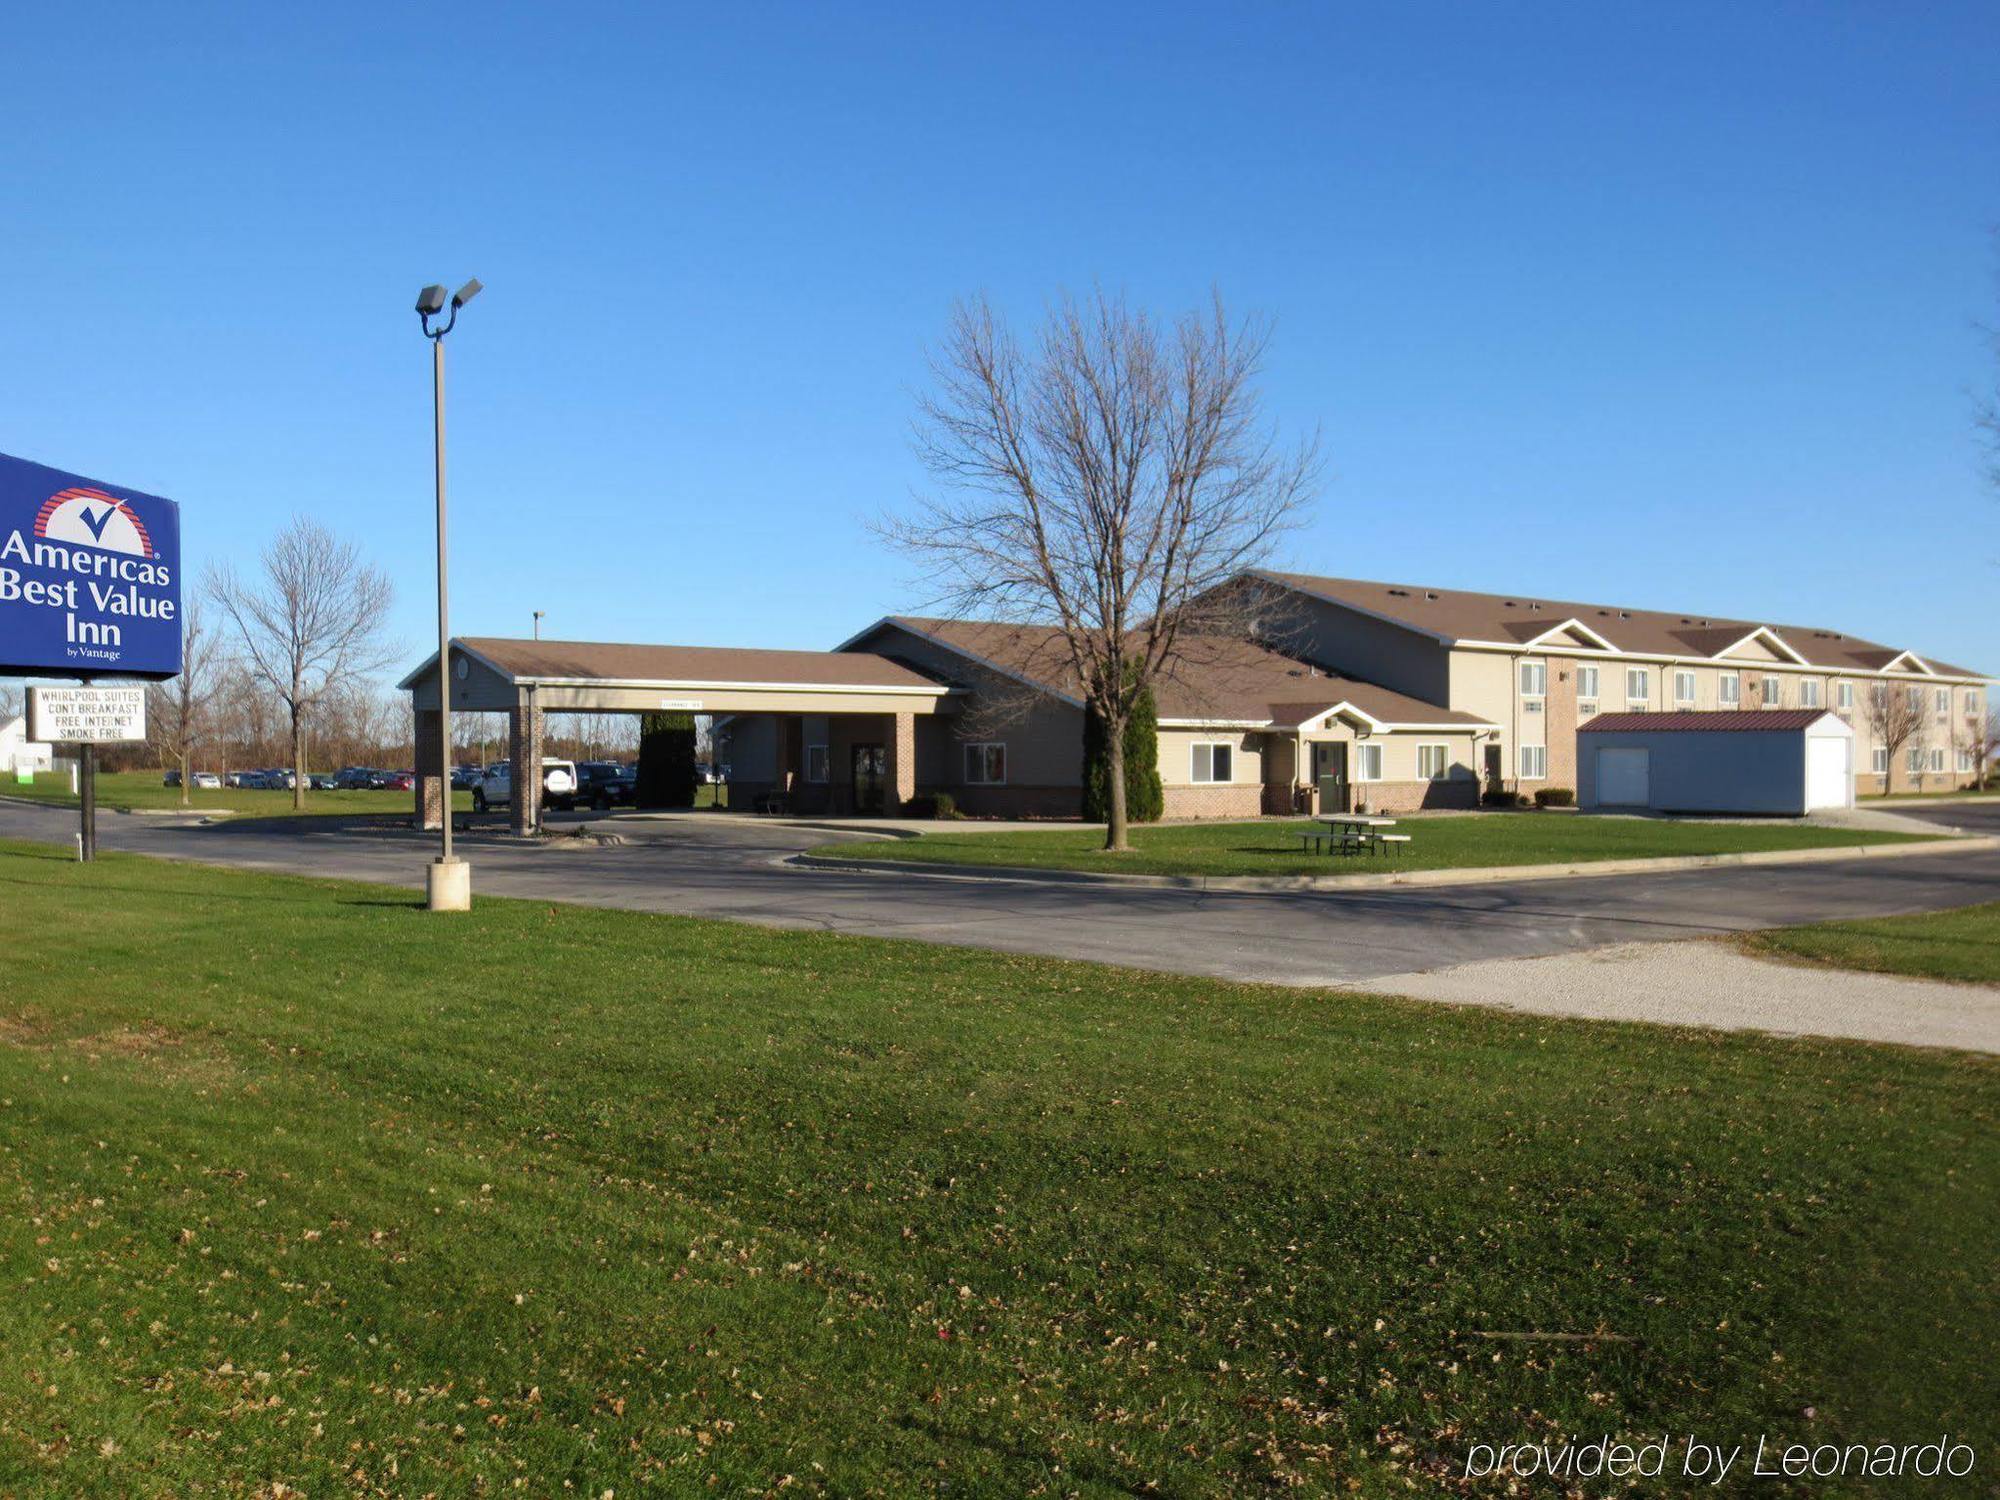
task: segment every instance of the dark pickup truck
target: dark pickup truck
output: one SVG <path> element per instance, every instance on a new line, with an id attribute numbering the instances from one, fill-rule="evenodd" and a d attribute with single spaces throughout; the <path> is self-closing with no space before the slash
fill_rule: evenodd
<path id="1" fill-rule="evenodd" d="M 588 806 L 600 811 L 607 811 L 614 807 L 634 805 L 636 796 L 636 773 L 630 768 L 615 763 L 583 762 L 577 766 L 577 785 L 571 800 L 571 806 Z"/>

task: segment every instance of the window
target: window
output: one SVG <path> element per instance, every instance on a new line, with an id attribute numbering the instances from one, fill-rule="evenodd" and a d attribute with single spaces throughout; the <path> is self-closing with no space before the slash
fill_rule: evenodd
<path id="1" fill-rule="evenodd" d="M 1875 747 L 1871 754 L 1871 766 L 1873 774 L 1886 776 L 1889 768 L 1888 751 L 1883 747 Z"/>
<path id="2" fill-rule="evenodd" d="M 1974 768 L 1973 755 L 1970 749 L 1964 748 L 1959 748 L 1956 753 L 1956 768 L 1959 773 L 1970 773 Z"/>
<path id="3" fill-rule="evenodd" d="M 999 742 L 968 743 L 965 747 L 965 783 L 971 785 L 1003 785 L 1006 781 L 1006 744 Z"/>
<path id="4" fill-rule="evenodd" d="M 1976 692 L 1970 691 L 1965 694 L 1965 714 L 1968 719 L 1977 719 L 1980 712 L 1980 695 Z"/>
<path id="5" fill-rule="evenodd" d="M 1546 691 L 1546 662 L 1540 661 L 1522 660 L 1519 669 L 1520 692 L 1523 697 L 1543 697 Z"/>
<path id="6" fill-rule="evenodd" d="M 1519 777 L 1524 780 L 1537 780 L 1544 779 L 1546 775 L 1546 747 L 1539 745 L 1524 745 L 1519 747 Z"/>
<path id="7" fill-rule="evenodd" d="M 1364 743 L 1356 745 L 1357 780 L 1367 782 L 1381 781 L 1382 777 L 1382 746 L 1378 743 Z"/>
<path id="8" fill-rule="evenodd" d="M 1732 671 L 1719 674 L 1718 681 L 1718 703 L 1722 708 L 1735 708 L 1741 705 L 1741 673 Z"/>
<path id="9" fill-rule="evenodd" d="M 1782 679 L 1775 674 L 1766 673 L 1763 677 L 1761 683 L 1762 702 L 1766 708 L 1779 706 L 1782 700 Z"/>
<path id="10" fill-rule="evenodd" d="M 1921 687 L 1911 686 L 1906 690 L 1908 705 L 1912 712 L 1920 713 L 1922 709 L 1923 696 Z"/>
<path id="11" fill-rule="evenodd" d="M 1934 773 L 1942 773 L 1945 769 L 1945 752 L 1943 747 L 1933 747 L 1929 753 L 1929 770 Z"/>
<path id="12" fill-rule="evenodd" d="M 1196 783 L 1225 783 L 1233 781 L 1233 746 L 1223 742 L 1201 742 L 1191 745 L 1191 780 Z"/>
<path id="13" fill-rule="evenodd" d="M 1948 718 L 1950 703 L 1950 690 L 1945 688 L 1935 689 L 1934 702 L 1935 710 L 1937 719 L 1942 722 Z"/>
<path id="14" fill-rule="evenodd" d="M 1599 695 L 1599 669 L 1595 666 L 1579 666 L 1577 670 L 1577 695 L 1580 700 L 1596 700 Z"/>
<path id="15" fill-rule="evenodd" d="M 1837 685 L 1836 701 L 1839 708 L 1844 711 L 1852 711 L 1854 704 L 1854 683 L 1843 681 Z"/>
<path id="16" fill-rule="evenodd" d="M 810 783 L 825 783 L 829 781 L 829 746 L 822 744 L 816 744 L 805 747 L 805 779 Z"/>
<path id="17" fill-rule="evenodd" d="M 1433 780 L 1446 779 L 1449 773 L 1448 747 L 1444 744 L 1424 744 L 1418 746 L 1418 774 L 1420 779 Z"/>
<path id="18" fill-rule="evenodd" d="M 1693 704 L 1696 699 L 1696 673 L 1690 670 L 1676 670 L 1675 675 L 1675 699 L 1678 704 Z"/>
<path id="19" fill-rule="evenodd" d="M 1646 668 L 1627 668 L 1626 695 L 1629 703 L 1645 703 L 1650 697 L 1650 670 Z"/>
<path id="20" fill-rule="evenodd" d="M 1906 751 L 1906 770 L 1913 775 L 1922 774 L 1924 759 L 1924 753 L 1922 748 L 1918 746 L 1910 746 Z"/>
<path id="21" fill-rule="evenodd" d="M 1818 708 L 1821 704 L 1821 683 L 1816 679 L 1801 679 L 1799 686 L 1799 699 L 1801 707 Z"/>

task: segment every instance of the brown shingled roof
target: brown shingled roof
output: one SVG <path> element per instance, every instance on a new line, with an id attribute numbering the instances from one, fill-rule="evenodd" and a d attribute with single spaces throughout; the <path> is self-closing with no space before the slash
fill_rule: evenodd
<path id="1" fill-rule="evenodd" d="M 517 679 L 568 679 L 687 683 L 746 683 L 883 689 L 938 688 L 945 686 L 902 663 L 868 653 L 776 650 L 465 637 L 456 642 Z"/>
<path id="2" fill-rule="evenodd" d="M 1810 664 L 1832 671 L 1876 671 L 1904 652 L 1838 631 L 1684 612 L 1641 610 L 1619 606 L 1545 599 L 1530 594 L 1504 595 L 1294 573 L 1266 572 L 1259 575 L 1306 593 L 1398 622 L 1451 641 L 1525 642 L 1572 619 L 1625 651 L 1674 656 L 1712 656 L 1762 627 L 1771 630 Z M 1985 674 L 1940 662 L 1915 652 L 1939 674 L 1978 678 Z"/>
<path id="3" fill-rule="evenodd" d="M 1156 711 L 1162 720 L 1196 720 L 1294 727 L 1345 703 L 1381 723 L 1486 727 L 1489 721 L 1354 679 L 1329 674 L 1308 662 L 1232 636 L 1183 637 L 1183 656 L 1171 675 L 1155 686 Z M 904 616 L 885 621 L 988 664 L 1076 703 L 1082 699 L 1080 684 L 1069 663 L 1060 632 L 1053 627 Z"/>
<path id="4" fill-rule="evenodd" d="M 1729 732 L 1795 730 L 1807 728 L 1831 712 L 1823 709 L 1682 711 L 1656 713 L 1622 712 L 1599 715 L 1579 726 L 1578 733 L 1668 731 Z"/>

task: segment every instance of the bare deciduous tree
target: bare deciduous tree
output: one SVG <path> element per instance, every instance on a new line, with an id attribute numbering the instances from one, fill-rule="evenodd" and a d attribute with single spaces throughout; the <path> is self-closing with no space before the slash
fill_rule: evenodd
<path id="1" fill-rule="evenodd" d="M 1898 684 L 1878 683 L 1871 686 L 1864 703 L 1864 719 L 1876 747 L 1885 751 L 1882 791 L 1885 795 L 1890 791 L 1893 769 L 1898 753 L 1923 731 L 1926 722 L 1919 689 Z"/>
<path id="2" fill-rule="evenodd" d="M 210 577 L 208 591 L 235 629 L 247 669 L 280 699 L 288 716 L 290 754 L 295 774 L 294 807 L 303 808 L 308 782 L 306 729 L 313 710 L 330 690 L 385 667 L 394 653 L 382 642 L 383 623 L 393 592 L 387 576 L 363 562 L 356 544 L 343 541 L 310 517 L 296 516 L 262 551 L 259 574 L 246 582 L 225 567 Z"/>
<path id="3" fill-rule="evenodd" d="M 214 633 L 198 600 L 190 600 L 182 621 L 182 673 L 167 682 L 148 684 L 146 710 L 148 735 L 163 763 L 171 762 L 178 772 L 180 805 L 190 806 L 193 763 L 196 748 L 208 737 L 210 712 L 223 682 L 223 667 Z"/>
<path id="4" fill-rule="evenodd" d="M 920 404 L 917 450 L 943 491 L 881 530 L 919 564 L 951 612 L 1014 623 L 1051 625 L 1067 671 L 1106 727 L 1111 808 L 1105 848 L 1127 849 L 1122 735 L 1133 706 L 1157 681 L 1171 676 L 1198 639 L 1243 630 L 1240 593 L 1223 586 L 1264 561 L 1310 499 L 1317 472 L 1316 441 L 1282 450 L 1263 420 L 1256 385 L 1269 333 L 1259 321 L 1230 321 L 1219 301 L 1167 328 L 1101 291 L 1085 302 L 1065 295 L 1050 310 L 1033 351 L 1024 350 L 983 299 L 960 305 L 932 365 L 938 388 Z"/>

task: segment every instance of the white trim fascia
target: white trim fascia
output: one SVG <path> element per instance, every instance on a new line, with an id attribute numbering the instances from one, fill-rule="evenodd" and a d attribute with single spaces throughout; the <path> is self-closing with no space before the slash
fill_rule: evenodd
<path id="1" fill-rule="evenodd" d="M 1572 617 L 1555 625 L 1521 646 L 1520 650 L 1527 651 L 1542 648 L 1550 637 L 1566 630 L 1575 630 L 1597 642 L 1599 651 L 1620 656 L 1627 655 L 1611 641 L 1576 617 Z"/>
<path id="2" fill-rule="evenodd" d="M 1882 675 L 1890 675 L 1898 664 L 1906 660 L 1915 663 L 1920 670 L 1915 673 L 1904 673 L 1895 675 L 1936 678 L 1941 675 L 1936 672 L 1921 658 L 1912 651 L 1903 650 L 1881 669 Z"/>
<path id="3" fill-rule="evenodd" d="M 1827 676 L 1949 682 L 1968 685 L 2000 683 L 2000 678 L 1973 675 L 1949 676 L 1928 667 L 1922 672 L 1895 671 L 1892 663 L 1906 657 L 1919 661 L 1912 652 L 1903 652 L 1883 668 L 1873 669 L 1855 665 L 1839 665 L 1803 660 L 1799 664 L 1742 662 L 1738 664 L 1723 663 L 1712 657 L 1636 651 L 1605 652 L 1577 647 L 1558 654 L 1589 660 L 1613 660 L 1701 666 L 1730 666 L 1731 670 L 1781 667 L 1786 670 L 1806 670 Z M 1486 641 L 1468 638 L 1452 642 L 1453 649 L 1494 652 L 1520 655 L 1533 653 L 1517 643 Z"/>
<path id="4" fill-rule="evenodd" d="M 887 626 L 904 632 L 1006 678 L 1080 710 L 1086 708 L 1084 700 L 1034 680 L 1023 674 L 913 626 L 905 621 L 892 616 L 885 616 L 836 647 L 835 651 L 842 651 L 877 630 Z"/>
<path id="5" fill-rule="evenodd" d="M 1714 653 L 1710 659 L 1720 662 L 1748 642 L 1761 639 L 1790 658 L 1794 664 L 1805 667 L 1815 666 L 1771 627 L 1760 625 L 1724 648 Z"/>
<path id="6" fill-rule="evenodd" d="M 1237 577 L 1254 577 L 1281 589 L 1307 596 L 1338 608 L 1342 608 L 1448 646 L 1462 644 L 1458 638 L 1304 586 L 1265 569 L 1249 569 Z"/>
<path id="7" fill-rule="evenodd" d="M 516 683 L 530 679 L 517 679 L 512 673 L 481 653 L 465 644 L 462 639 L 454 637 L 450 640 L 450 646 L 508 681 Z M 397 684 L 397 690 L 411 690 L 422 676 L 439 661 L 439 653 L 433 651 L 421 664 Z"/>
<path id="8" fill-rule="evenodd" d="M 771 691 L 816 694 L 862 694 L 876 696 L 944 697 L 964 694 L 964 689 L 941 684 L 934 687 L 894 685 L 795 683 L 689 679 L 650 679 L 595 677 L 561 677 L 530 675 L 513 678 L 518 684 L 539 687 L 591 687 L 638 690 Z"/>

